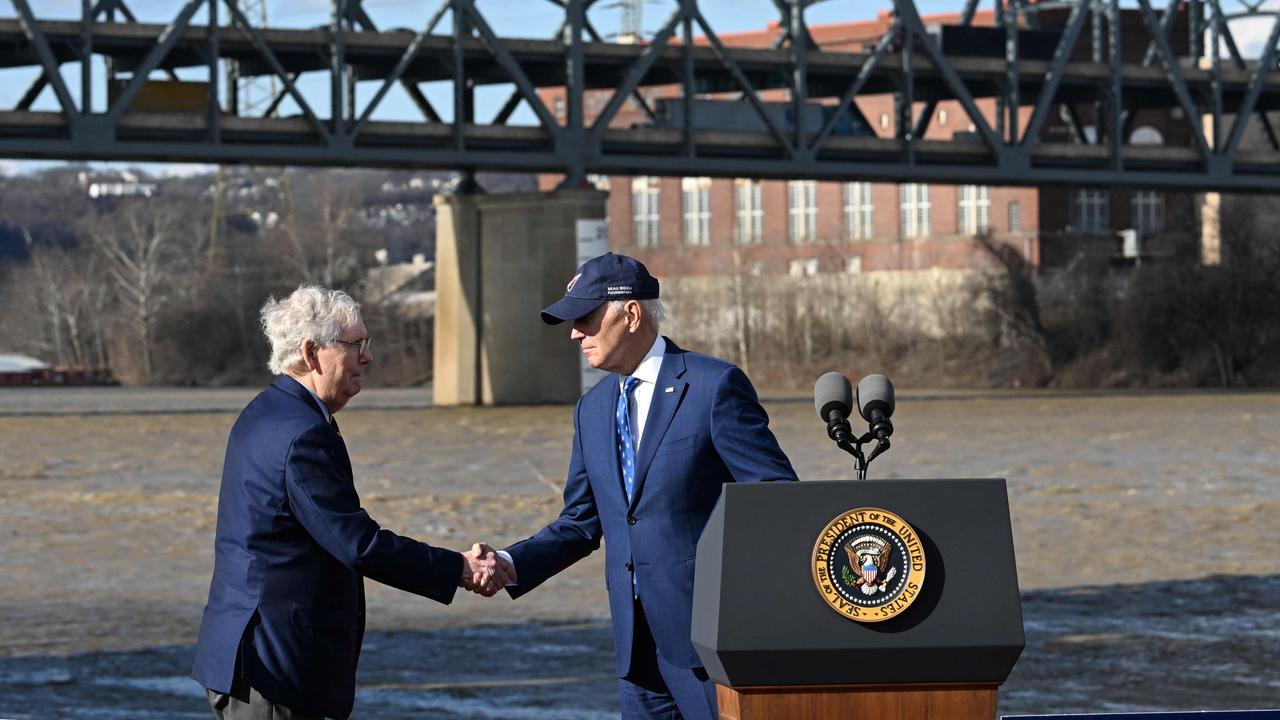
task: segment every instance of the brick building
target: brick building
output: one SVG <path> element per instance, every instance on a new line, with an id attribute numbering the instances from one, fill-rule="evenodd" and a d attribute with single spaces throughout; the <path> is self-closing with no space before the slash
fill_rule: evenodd
<path id="1" fill-rule="evenodd" d="M 701 178 L 608 176 L 595 181 L 609 191 L 610 247 L 643 259 L 659 276 L 718 274 L 736 269 L 753 274 L 795 274 L 982 267 L 991 261 L 973 236 L 983 231 L 1017 250 L 1036 266 L 1069 262 L 1084 244 L 1097 248 L 1097 240 L 1119 253 L 1118 229 L 1136 229 L 1148 248 L 1157 247 L 1168 229 L 1191 230 L 1195 216 L 1194 195 L 1151 191 L 954 185 Z M 873 20 L 810 26 L 811 35 L 822 50 L 841 52 L 864 51 L 888 31 L 891 18 L 886 11 Z M 1191 142 L 1189 126 L 1169 110 L 1140 110 L 1129 143 L 1186 146 Z M 957 101 L 940 102 L 924 138 L 940 140 L 976 130 Z M 891 138 L 894 132 L 893 95 L 857 97 L 857 104 L 876 135 Z M 1149 38 L 1137 11 L 1122 11 L 1122 45 L 1125 63 L 1140 63 Z M 729 47 L 771 47 L 780 32 L 776 22 L 759 31 L 721 35 L 722 42 Z M 651 122 L 631 98 L 613 120 L 615 126 L 645 125 Z M 680 96 L 680 86 L 648 86 L 639 90 L 652 106 Z M 608 101 L 613 90 L 588 91 L 583 112 L 589 124 Z M 563 122 L 566 112 L 563 89 L 551 88 L 540 92 L 548 108 Z M 1071 132 L 1053 112 L 1044 128 L 1045 137 L 1067 142 Z M 1041 29 L 1051 32 L 1066 25 L 1066 10 L 1040 12 Z M 1185 55 L 1188 35 L 1183 14 L 1170 32 L 1175 51 Z M 1088 18 L 1073 59 L 1087 61 L 1090 48 Z M 957 13 L 925 16 L 926 25 L 957 24 Z M 994 127 L 994 99 L 977 99 L 977 107 Z M 762 92 L 765 101 L 786 102 L 785 89 Z M 1093 134 L 1091 108 L 1081 108 L 1085 135 Z M 975 14 L 973 25 L 993 25 L 990 10 Z M 1019 122 L 1025 127 L 1033 109 L 1026 105 L 1019 110 Z M 561 178 L 543 175 L 540 186 L 553 188 Z M 744 102 L 740 112 L 754 113 Z"/>

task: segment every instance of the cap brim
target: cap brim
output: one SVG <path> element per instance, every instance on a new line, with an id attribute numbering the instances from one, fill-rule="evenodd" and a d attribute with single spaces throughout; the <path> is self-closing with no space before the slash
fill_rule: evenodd
<path id="1" fill-rule="evenodd" d="M 580 298 L 567 296 L 541 311 L 541 317 L 545 324 L 554 325 L 566 321 L 572 321 L 587 315 L 603 304 L 605 300 L 586 298 Z"/>

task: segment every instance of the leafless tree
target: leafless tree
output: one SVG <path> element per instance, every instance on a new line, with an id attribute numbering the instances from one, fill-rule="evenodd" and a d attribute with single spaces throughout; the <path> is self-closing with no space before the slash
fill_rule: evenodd
<path id="1" fill-rule="evenodd" d="M 358 235 L 355 221 L 360 201 L 355 190 L 338 188 L 330 175 L 305 178 L 303 193 L 295 189 L 296 182 L 286 170 L 280 185 L 284 217 L 283 234 L 287 244 L 287 256 L 302 281 L 318 283 L 326 287 L 340 287 L 351 281 L 360 266 L 358 254 Z"/>
<path id="2" fill-rule="evenodd" d="M 183 214 L 180 205 L 133 200 L 119 203 L 95 216 L 84 232 L 103 259 L 106 273 L 112 282 L 118 317 L 135 338 L 141 367 L 140 380 L 150 383 L 157 376 L 154 354 L 156 325 L 163 306 L 180 288 L 179 277 L 191 270 L 200 242 L 200 224 L 193 225 Z"/>

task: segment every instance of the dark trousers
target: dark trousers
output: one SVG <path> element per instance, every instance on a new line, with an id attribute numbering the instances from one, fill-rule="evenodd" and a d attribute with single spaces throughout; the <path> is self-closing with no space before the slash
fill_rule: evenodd
<path id="1" fill-rule="evenodd" d="M 250 687 L 242 680 L 237 680 L 230 693 L 223 693 L 206 689 L 207 698 L 215 720 L 332 720 L 321 716 L 300 713 L 286 706 L 273 703 L 262 696 L 257 690 Z"/>
<path id="2" fill-rule="evenodd" d="M 627 676 L 619 679 L 619 687 L 622 717 L 627 720 L 717 720 L 719 716 L 714 685 L 703 668 L 679 668 L 666 661 L 657 650 L 640 601 L 636 599 L 633 647 L 630 671 Z"/>

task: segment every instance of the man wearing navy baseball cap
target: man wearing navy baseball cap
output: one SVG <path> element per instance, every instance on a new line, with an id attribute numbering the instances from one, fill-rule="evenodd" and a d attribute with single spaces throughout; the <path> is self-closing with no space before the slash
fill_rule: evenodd
<path id="1" fill-rule="evenodd" d="M 708 678 L 690 640 L 694 559 L 698 539 L 725 482 L 795 481 L 797 476 L 768 426 L 768 419 L 746 374 L 728 362 L 682 349 L 657 332 L 666 312 L 659 299 L 659 283 L 638 260 L 610 252 L 585 262 L 567 285 L 565 296 L 541 311 L 545 323 L 571 322 L 570 339 L 577 343 L 591 366 L 611 373 L 581 398 L 574 411 L 575 433 L 561 516 L 533 536 L 500 552 L 514 565 L 518 583 L 506 589 L 517 598 L 598 548 L 603 537 L 607 542 L 606 581 L 609 592 L 623 718 L 718 718 L 714 684 Z"/>

